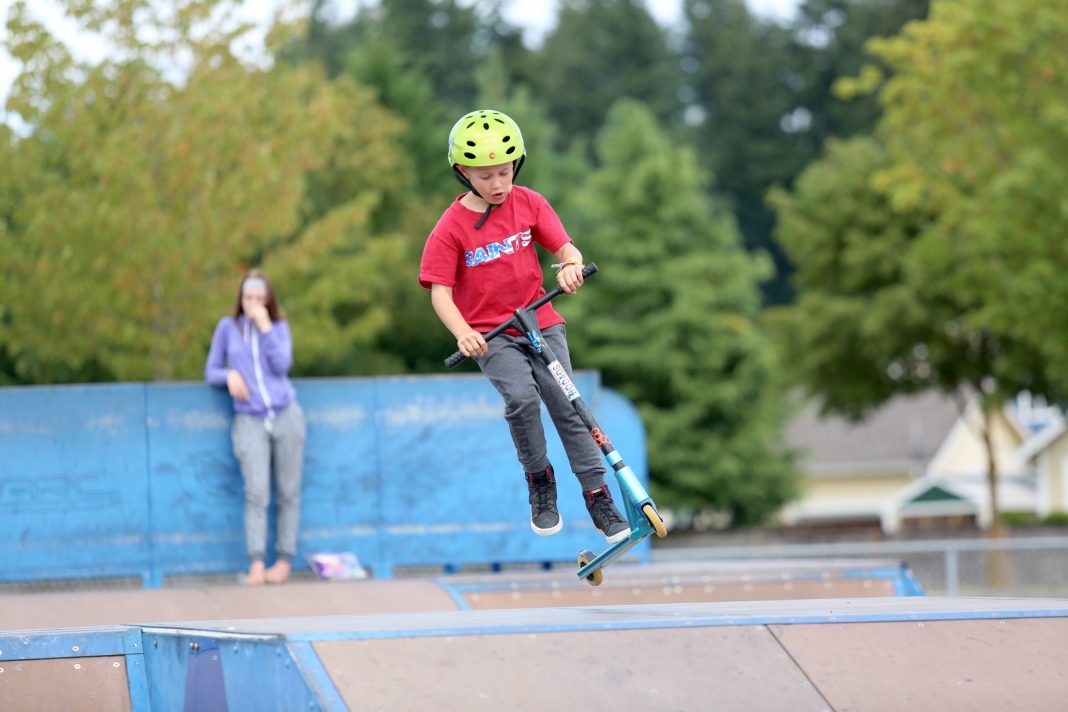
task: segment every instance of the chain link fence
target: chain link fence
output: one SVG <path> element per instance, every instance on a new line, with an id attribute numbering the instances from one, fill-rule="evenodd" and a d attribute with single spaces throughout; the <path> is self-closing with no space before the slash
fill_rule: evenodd
<path id="1" fill-rule="evenodd" d="M 1068 535 L 997 539 L 951 539 L 730 546 L 700 546 L 653 549 L 652 561 L 746 560 L 793 559 L 823 559 L 876 558 L 897 560 L 906 564 L 927 595 L 980 596 L 1068 597 Z"/>

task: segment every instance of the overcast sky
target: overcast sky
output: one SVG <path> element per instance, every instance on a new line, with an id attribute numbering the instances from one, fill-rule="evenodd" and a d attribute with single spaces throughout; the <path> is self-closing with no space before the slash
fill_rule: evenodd
<path id="1" fill-rule="evenodd" d="M 525 30 L 528 43 L 537 44 L 547 31 L 551 30 L 555 15 L 556 1 L 506 0 L 504 18 Z M 51 31 L 70 45 L 77 44 L 79 58 L 92 61 L 101 59 L 107 48 L 93 38 L 79 37 L 72 23 L 64 20 L 62 13 L 57 10 L 54 0 L 33 0 L 30 10 L 47 25 Z M 11 0 L 0 0 L 0 16 L 5 22 L 0 24 L 0 108 L 12 83 L 20 69 L 3 48 L 6 40 L 6 17 Z M 753 12 L 770 19 L 788 20 L 791 16 L 800 0 L 746 0 Z M 659 23 L 665 26 L 673 25 L 680 19 L 682 0 L 645 0 L 650 12 Z M 268 22 L 280 0 L 245 0 L 243 8 L 246 18 L 262 24 Z M 351 17 L 359 4 L 368 4 L 368 0 L 335 0 L 342 17 Z"/>

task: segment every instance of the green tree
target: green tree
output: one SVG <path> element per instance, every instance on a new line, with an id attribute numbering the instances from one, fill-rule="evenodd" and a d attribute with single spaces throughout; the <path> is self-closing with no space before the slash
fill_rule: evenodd
<path id="1" fill-rule="evenodd" d="M 477 6 L 452 0 L 383 0 L 373 5 L 361 5 L 352 20 L 340 25 L 326 16 L 331 0 L 318 0 L 313 4 L 312 19 L 306 38 L 287 47 L 283 56 L 321 60 L 331 77 L 349 69 L 350 55 L 357 50 L 363 53 L 385 46 L 396 50 L 406 69 L 426 78 L 438 100 L 447 107 L 448 112 L 467 111 L 476 93 L 475 70 L 490 47 L 501 44 L 520 57 L 525 50 L 519 40 L 519 33 L 500 19 L 499 2 L 483 3 Z"/>
<path id="2" fill-rule="evenodd" d="M 842 413 L 856 420 L 897 392 L 921 390 L 937 384 L 952 393 L 962 385 L 954 366 L 956 359 L 967 356 L 971 334 L 956 340 L 943 326 L 953 309 L 947 304 L 936 318 L 921 295 L 908 284 L 905 256 L 935 215 L 921 211 L 898 211 L 874 184 L 874 176 L 889 164 L 882 145 L 869 137 L 828 143 L 825 157 L 807 168 L 797 180 L 792 192 L 773 190 L 770 201 L 779 214 L 776 235 L 797 268 L 794 277 L 799 294 L 793 306 L 779 313 L 777 322 L 789 327 L 783 334 L 789 346 L 783 362 L 790 363 L 793 378 L 821 399 L 824 411 Z M 974 370 L 980 380 L 986 368 L 978 364 Z M 951 369 L 948 378 L 942 378 L 939 366 Z M 943 363 L 932 363 L 932 354 Z"/>
<path id="3" fill-rule="evenodd" d="M 910 24 L 899 37 L 873 42 L 873 52 L 890 66 L 894 74 L 879 93 L 886 113 L 879 128 L 892 163 L 880 177 L 880 187 L 900 206 L 936 207 L 938 217 L 919 238 L 908 263 L 914 282 L 960 307 L 954 323 L 998 346 L 982 384 L 986 413 L 1023 389 L 1057 398 L 1068 384 L 1062 364 L 1068 348 L 1059 319 L 1047 313 L 1068 307 L 1068 291 L 1057 276 L 1068 264 L 1063 241 L 1068 222 L 1062 199 L 1068 184 L 1068 169 L 1061 158 L 1068 143 L 1068 110 L 1061 98 L 1068 88 L 1067 63 L 1061 44 L 1068 31 L 1068 7 L 1031 0 L 1009 3 L 981 0 L 971 3 L 934 2 L 928 22 Z M 987 436 L 990 494 L 995 521 L 990 534 L 1001 535 L 997 491 L 998 466 Z"/>
<path id="4" fill-rule="evenodd" d="M 768 273 L 768 260 L 745 253 L 732 218 L 708 202 L 704 175 L 692 150 L 674 145 L 645 106 L 625 99 L 613 108 L 596 144 L 600 164 L 580 194 L 586 213 L 577 220 L 577 243 L 587 260 L 596 262 L 602 270 L 578 298 L 561 306 L 575 323 L 569 333 L 577 363 L 600 368 L 606 384 L 636 402 L 647 428 L 650 471 L 657 494 L 668 504 L 695 509 L 710 507 L 732 514 L 735 525 L 759 523 L 794 494 L 791 464 L 778 443 L 782 421 L 772 349 L 759 321 L 760 299 L 758 280 Z"/>
<path id="5" fill-rule="evenodd" d="M 676 95 L 680 78 L 676 56 L 670 49 L 666 32 L 658 26 L 641 0 L 564 0 L 560 5 L 555 29 L 546 37 L 543 47 L 531 57 L 528 70 L 519 77 L 533 86 L 537 97 L 548 107 L 549 117 L 560 129 L 558 148 L 564 151 L 577 138 L 591 139 L 605 122 L 607 112 L 616 100 L 627 96 L 646 103 L 664 125 L 679 117 L 680 105 Z"/>
<path id="6" fill-rule="evenodd" d="M 246 28 L 213 22 L 235 8 L 234 2 L 195 0 L 174 3 L 171 13 L 152 13 L 150 0 L 119 0 L 92 4 L 63 0 L 68 16 L 101 33 L 116 47 L 113 57 L 96 66 L 81 65 L 17 2 L 9 15 L 10 52 L 26 64 L 7 105 L 31 127 L 29 135 L 9 142 L 10 164 L 21 169 L 4 177 L 5 249 L 0 255 L 0 303 L 5 304 L 1 347 L 14 361 L 17 378 L 27 381 L 199 378 L 214 321 L 232 306 L 238 274 L 249 265 L 265 265 L 276 279 L 298 336 L 298 364 L 326 358 L 372 339 L 388 323 L 375 295 L 389 280 L 387 267 L 396 251 L 393 240 L 370 231 L 372 208 L 392 186 L 386 180 L 326 212 L 309 199 L 309 186 L 329 169 L 333 188 L 369 183 L 369 176 L 389 175 L 388 143 L 396 123 L 374 104 L 372 94 L 346 81 L 328 83 L 316 66 L 258 69 L 240 63 L 229 49 Z M 177 83 L 156 67 L 175 66 L 175 57 L 189 57 L 188 73 Z"/>
<path id="7" fill-rule="evenodd" d="M 921 237 L 913 266 L 918 278 L 939 286 L 967 303 L 967 324 L 1025 343 L 1043 355 L 1048 379 L 1057 389 L 1045 394 L 1055 398 L 1068 390 L 1068 370 L 1061 367 L 1068 355 L 1068 338 L 1059 317 L 1068 306 L 1068 286 L 1059 276 L 1068 265 L 1064 239 L 1068 226 L 1063 197 L 1068 190 L 1068 166 L 1062 158 L 1068 147 L 1068 61 L 1060 42 L 1068 33 L 1068 5 L 1030 0 L 1009 3 L 981 0 L 971 3 L 934 2 L 929 21 L 911 25 L 898 37 L 873 43 L 873 52 L 894 71 L 879 95 L 885 111 L 879 134 L 886 144 L 891 164 L 879 177 L 881 188 L 900 206 L 937 207 L 938 218 Z"/>
<path id="8" fill-rule="evenodd" d="M 829 143 L 826 157 L 808 168 L 797 181 L 793 192 L 774 191 L 771 200 L 779 215 L 778 237 L 797 267 L 798 300 L 776 320 L 786 334 L 784 359 L 799 384 L 820 400 L 823 410 L 858 419 L 893 395 L 935 388 L 947 393 L 979 396 L 984 417 L 979 435 L 986 444 L 995 514 L 997 466 L 990 441 L 991 415 L 1020 391 L 1048 392 L 1038 351 L 1020 340 L 994 330 L 976 314 L 980 303 L 954 285 L 949 274 L 932 275 L 928 268 L 934 259 L 946 266 L 959 256 L 959 240 L 944 240 L 937 247 L 930 242 L 932 233 L 943 216 L 941 205 L 896 202 L 884 182 L 893 162 L 881 143 L 868 137 Z"/>
<path id="9" fill-rule="evenodd" d="M 690 111 L 693 139 L 717 179 L 716 187 L 726 199 L 739 225 L 747 249 L 769 253 L 775 259 L 776 273 L 766 287 L 767 299 L 772 303 L 789 302 L 790 292 L 785 278 L 790 268 L 771 235 L 774 219 L 765 204 L 765 192 L 775 184 L 789 184 L 812 155 L 799 132 L 784 129 L 783 125 L 797 107 L 794 73 L 790 68 L 792 37 L 789 29 L 759 20 L 750 13 L 743 0 L 685 0 L 684 9 L 688 27 L 685 46 L 688 86 L 694 94 Z"/>
<path id="10" fill-rule="evenodd" d="M 767 191 L 775 186 L 788 188 L 803 168 L 819 156 L 825 140 L 873 131 L 880 111 L 874 97 L 841 98 L 832 92 L 832 83 L 841 76 L 855 74 L 870 56 L 865 54 L 864 44 L 870 37 L 896 34 L 906 21 L 925 15 L 928 0 L 807 0 L 799 6 L 797 17 L 787 26 L 753 17 L 743 0 L 688 0 L 684 4 L 687 27 L 684 64 L 692 97 L 690 113 L 694 139 L 718 179 L 718 188 L 729 201 L 749 249 L 767 250 L 776 261 L 776 275 L 763 287 L 769 304 L 787 304 L 794 298 L 789 280 L 791 264 L 774 238 L 775 216 L 766 204 Z"/>
<path id="11" fill-rule="evenodd" d="M 806 0 L 798 7 L 798 14 L 790 28 L 794 38 L 793 81 L 797 82 L 796 103 L 808 119 L 802 127 L 798 126 L 799 140 L 806 141 L 812 159 L 816 158 L 825 141 L 832 138 L 842 139 L 873 132 L 881 114 L 881 108 L 874 94 L 843 96 L 834 91 L 837 79 L 859 75 L 861 69 L 877 60 L 866 48 L 871 38 L 896 36 L 908 22 L 926 18 L 931 0 Z"/>

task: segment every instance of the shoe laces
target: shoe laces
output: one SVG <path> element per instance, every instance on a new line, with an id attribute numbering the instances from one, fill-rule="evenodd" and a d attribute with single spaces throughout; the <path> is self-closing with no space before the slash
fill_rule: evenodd
<path id="1" fill-rule="evenodd" d="M 625 521 L 614 505 L 611 496 L 606 487 L 590 493 L 586 493 L 587 499 L 587 504 L 592 516 L 601 518 L 607 523 L 625 522 Z"/>
<path id="2" fill-rule="evenodd" d="M 552 487 L 555 483 L 555 478 L 550 465 L 544 473 L 526 473 L 529 486 L 534 495 L 537 506 L 541 509 L 555 508 L 555 503 L 552 497 Z"/>

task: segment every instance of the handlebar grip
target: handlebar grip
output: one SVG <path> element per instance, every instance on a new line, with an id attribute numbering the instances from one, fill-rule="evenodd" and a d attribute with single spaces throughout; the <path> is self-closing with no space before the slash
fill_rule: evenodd
<path id="1" fill-rule="evenodd" d="M 467 357 L 462 352 L 458 350 L 447 358 L 444 365 L 448 368 L 454 368 L 463 362 Z"/>
<path id="2" fill-rule="evenodd" d="M 590 276 L 594 274 L 598 271 L 596 264 L 591 262 L 583 266 L 582 273 L 584 278 L 588 278 Z"/>

